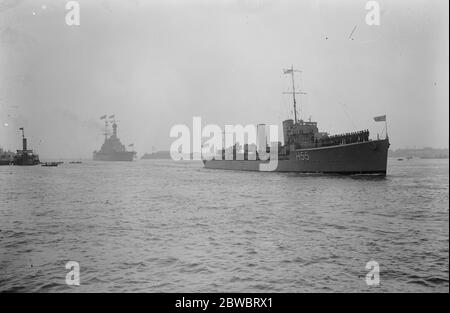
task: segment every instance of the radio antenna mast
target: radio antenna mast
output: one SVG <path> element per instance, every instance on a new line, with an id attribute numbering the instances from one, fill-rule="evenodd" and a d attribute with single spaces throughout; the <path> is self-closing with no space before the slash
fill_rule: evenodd
<path id="1" fill-rule="evenodd" d="M 291 74 L 292 86 L 292 91 L 290 92 L 283 92 L 283 94 L 292 94 L 293 98 L 294 114 L 294 121 L 296 125 L 298 121 L 297 116 L 297 106 L 295 94 L 306 94 L 306 92 L 301 92 L 303 91 L 296 92 L 295 89 L 294 73 L 296 72 L 300 73 L 303 71 L 299 70 L 295 70 L 292 64 L 291 68 L 283 70 L 284 74 Z"/>

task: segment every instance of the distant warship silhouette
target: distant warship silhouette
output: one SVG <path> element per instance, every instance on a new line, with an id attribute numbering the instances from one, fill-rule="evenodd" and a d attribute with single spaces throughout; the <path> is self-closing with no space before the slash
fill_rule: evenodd
<path id="1" fill-rule="evenodd" d="M 93 151 L 93 160 L 98 161 L 133 161 L 136 155 L 136 151 L 127 151 L 125 146 L 121 142 L 117 135 L 117 129 L 118 127 L 117 122 L 114 118 L 114 114 L 110 116 L 113 132 L 108 138 L 108 121 L 105 114 L 99 119 L 105 120 L 105 131 L 104 133 L 105 139 L 99 151 Z M 128 146 L 132 147 L 133 143 Z"/>
<path id="2" fill-rule="evenodd" d="M 292 67 L 284 70 L 284 74 L 290 74 L 292 79 L 292 91 L 286 93 L 293 96 L 294 120 L 290 119 L 283 121 L 284 146 L 278 143 L 278 164 L 275 171 L 282 172 L 325 173 L 354 174 L 373 174 L 386 175 L 388 149 L 390 145 L 387 130 L 386 115 L 378 116 L 373 119 L 377 122 L 386 122 L 386 138 L 373 140 L 369 139 L 369 131 L 366 130 L 330 136 L 327 132 L 319 132 L 316 122 L 302 120 L 297 118 L 297 105 L 295 95 L 304 93 L 296 92 L 294 82 L 294 72 L 299 72 Z M 258 171 L 261 163 L 268 163 L 259 158 L 259 154 L 249 147 L 252 145 L 245 144 L 243 148 L 238 144 L 218 151 L 218 155 L 209 160 L 203 160 L 205 168 L 233 170 Z M 260 145 L 270 151 L 264 138 Z M 264 129 L 265 125 L 261 124 L 257 126 Z"/>
<path id="3" fill-rule="evenodd" d="M 7 151 L 0 148 L 0 165 L 12 165 L 14 159 L 15 153 L 11 151 Z"/>
<path id="4" fill-rule="evenodd" d="M 17 150 L 17 153 L 9 151 L 5 151 L 0 148 L 0 165 L 13 165 L 24 166 L 31 165 L 29 166 L 40 164 L 39 156 L 32 151 L 34 150 L 28 149 L 27 144 L 27 139 L 24 135 L 24 128 L 22 127 L 18 130 L 22 130 L 22 150 Z"/>
<path id="5" fill-rule="evenodd" d="M 17 150 L 17 152 L 14 156 L 13 163 L 15 165 L 23 166 L 32 165 L 36 165 L 40 163 L 39 157 L 37 154 L 33 153 L 33 150 L 27 148 L 27 139 L 24 135 L 24 129 L 22 126 L 20 129 L 22 132 L 22 150 Z"/>

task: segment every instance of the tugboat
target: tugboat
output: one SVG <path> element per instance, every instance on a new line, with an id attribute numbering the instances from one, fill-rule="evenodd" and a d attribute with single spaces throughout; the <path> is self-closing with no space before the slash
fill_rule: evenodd
<path id="1" fill-rule="evenodd" d="M 99 119 L 105 120 L 105 133 L 104 131 L 105 138 L 104 142 L 101 147 L 100 151 L 93 151 L 93 160 L 98 161 L 133 161 L 136 155 L 136 151 L 127 151 L 125 146 L 121 142 L 117 135 L 117 129 L 118 127 L 117 122 L 114 118 L 114 115 L 112 115 L 108 118 L 112 119 L 112 127 L 113 131 L 112 135 L 108 137 L 108 121 L 106 118 L 106 114 Z M 133 144 L 128 145 L 133 147 Z"/>
<path id="2" fill-rule="evenodd" d="M 272 157 L 277 160 L 275 172 L 324 173 L 349 174 L 371 174 L 386 175 L 389 141 L 387 130 L 386 115 L 375 117 L 375 122 L 386 122 L 386 139 L 369 140 L 369 131 L 365 130 L 335 135 L 330 135 L 324 132 L 319 132 L 317 122 L 301 120 L 297 118 L 296 94 L 300 94 L 304 92 L 296 92 L 294 82 L 294 72 L 299 72 L 292 67 L 284 70 L 284 74 L 290 74 L 292 78 L 292 91 L 287 93 L 293 95 L 294 118 L 283 121 L 284 146 L 280 142 L 271 144 L 278 144 L 278 153 Z M 258 152 L 248 150 L 251 145 L 245 144 L 242 152 L 240 145 L 236 144 L 231 147 L 219 150 L 217 155 L 211 159 L 203 161 L 205 168 L 214 169 L 261 171 L 261 164 L 267 164 L 271 160 L 264 160 L 260 159 Z M 264 138 L 260 146 L 263 150 L 270 151 Z"/>
<path id="3" fill-rule="evenodd" d="M 33 150 L 31 150 L 27 149 L 27 139 L 24 135 L 24 129 L 22 126 L 20 129 L 22 132 L 22 146 L 23 144 L 22 150 L 17 150 L 17 152 L 14 157 L 13 162 L 14 165 L 25 166 L 29 166 L 36 165 L 40 163 L 38 155 L 33 153 Z"/>

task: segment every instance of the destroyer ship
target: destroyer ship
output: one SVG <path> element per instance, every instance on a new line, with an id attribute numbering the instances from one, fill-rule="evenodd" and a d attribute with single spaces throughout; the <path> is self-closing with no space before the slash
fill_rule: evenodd
<path id="1" fill-rule="evenodd" d="M 386 125 L 386 135 L 384 139 L 369 139 L 369 130 L 364 130 L 342 134 L 331 135 L 319 131 L 317 122 L 301 120 L 297 118 L 297 108 L 296 95 L 304 92 L 295 92 L 294 73 L 298 71 L 292 67 L 284 70 L 284 74 L 290 74 L 292 79 L 292 91 L 287 93 L 292 94 L 294 118 L 283 121 L 283 133 L 284 145 L 278 144 L 278 153 L 270 156 L 277 160 L 275 171 L 282 172 L 320 173 L 353 174 L 371 174 L 386 175 L 389 141 L 387 129 L 386 115 L 375 117 L 376 122 L 384 121 Z M 209 160 L 203 160 L 204 168 L 213 169 L 259 171 L 263 163 L 269 163 L 270 159 L 262 160 L 254 148 L 250 151 L 249 146 L 256 146 L 245 144 L 243 148 L 236 144 L 230 148 L 219 150 L 219 154 Z M 269 152 L 269 147 L 265 144 L 266 152 Z M 226 154 L 232 157 L 227 158 Z"/>
<path id="2" fill-rule="evenodd" d="M 114 115 L 110 116 L 112 127 L 113 133 L 108 137 L 108 120 L 105 115 L 99 119 L 105 120 L 105 131 L 104 133 L 105 139 L 99 151 L 93 151 L 93 160 L 98 161 L 133 161 L 136 155 L 136 151 L 127 151 L 125 146 L 121 142 L 117 135 L 117 129 L 118 127 L 117 122 L 114 118 Z M 128 146 L 132 147 L 133 143 Z"/>

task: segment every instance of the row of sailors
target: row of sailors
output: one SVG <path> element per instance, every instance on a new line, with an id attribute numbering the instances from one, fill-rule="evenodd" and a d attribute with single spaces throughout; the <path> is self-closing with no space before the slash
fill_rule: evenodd
<path id="1" fill-rule="evenodd" d="M 369 130 L 364 130 L 362 131 L 354 132 L 343 134 L 335 135 L 324 138 L 320 140 L 321 146 L 335 145 L 352 143 L 368 141 L 369 139 Z"/>

